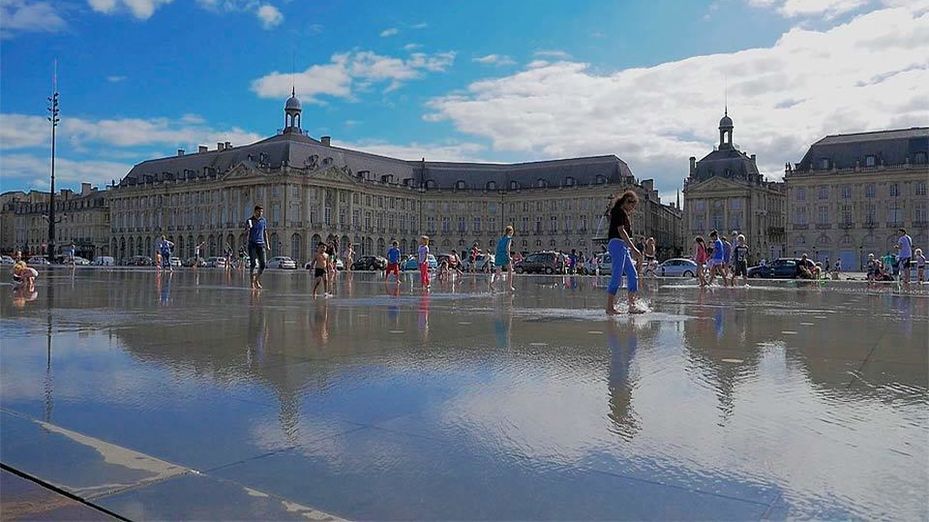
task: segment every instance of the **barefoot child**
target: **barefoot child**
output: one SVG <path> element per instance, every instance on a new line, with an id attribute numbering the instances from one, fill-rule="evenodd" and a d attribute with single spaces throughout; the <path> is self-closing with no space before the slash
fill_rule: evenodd
<path id="1" fill-rule="evenodd" d="M 313 296 L 316 297 L 319 285 L 322 283 L 324 288 L 324 296 L 328 296 L 328 266 L 329 260 L 326 251 L 327 246 L 323 243 L 319 243 L 317 250 L 312 262 L 315 281 L 313 289 Z"/>

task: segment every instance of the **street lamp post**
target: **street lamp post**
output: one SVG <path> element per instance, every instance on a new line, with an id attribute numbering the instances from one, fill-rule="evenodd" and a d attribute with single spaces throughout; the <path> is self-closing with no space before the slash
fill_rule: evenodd
<path id="1" fill-rule="evenodd" d="M 48 240 L 47 257 L 50 262 L 54 262 L 56 253 L 55 244 L 56 235 L 55 227 L 56 223 L 55 214 L 55 165 L 56 131 L 59 120 L 59 94 L 57 90 L 57 59 L 54 66 L 53 85 L 53 91 L 52 96 L 48 98 L 49 104 L 48 110 L 49 114 L 48 119 L 51 124 L 51 170 L 50 193 L 48 219 Z"/>

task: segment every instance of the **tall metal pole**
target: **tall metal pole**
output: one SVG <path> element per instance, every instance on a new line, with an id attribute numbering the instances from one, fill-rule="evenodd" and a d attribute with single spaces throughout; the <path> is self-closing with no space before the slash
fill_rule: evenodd
<path id="1" fill-rule="evenodd" d="M 55 262 L 55 244 L 56 232 L 55 227 L 56 223 L 55 218 L 55 158 L 56 136 L 56 129 L 59 122 L 59 94 L 57 88 L 57 59 L 54 63 L 53 86 L 53 91 L 52 96 L 48 98 L 49 104 L 48 110 L 49 114 L 48 119 L 51 124 L 51 176 L 48 221 L 47 259 L 51 262 Z"/>

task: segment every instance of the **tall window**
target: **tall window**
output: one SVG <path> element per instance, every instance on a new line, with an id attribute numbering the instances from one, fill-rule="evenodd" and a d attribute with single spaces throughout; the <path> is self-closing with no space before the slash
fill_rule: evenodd
<path id="1" fill-rule="evenodd" d="M 847 204 L 842 206 L 841 210 L 842 222 L 844 224 L 852 224 L 852 206 Z"/>
<path id="2" fill-rule="evenodd" d="M 466 232 L 466 218 L 463 216 L 459 216 L 458 219 L 458 232 L 462 234 Z"/>
<path id="3" fill-rule="evenodd" d="M 851 185 L 846 185 L 841 186 L 841 195 L 842 199 L 851 199 L 851 195 L 852 191 Z"/>
<path id="4" fill-rule="evenodd" d="M 897 183 L 891 183 L 889 186 L 889 196 L 892 197 L 898 197 L 899 195 L 899 184 Z"/>
<path id="5" fill-rule="evenodd" d="M 871 225 L 877 223 L 877 216 L 876 205 L 872 203 L 868 203 L 865 208 L 865 223 Z"/>
<path id="6" fill-rule="evenodd" d="M 917 181 L 914 187 L 915 195 L 920 196 L 927 196 L 927 181 Z"/>
<path id="7" fill-rule="evenodd" d="M 876 157 L 873 155 L 867 155 L 865 159 L 865 166 L 868 167 L 874 167 L 876 164 Z"/>
<path id="8" fill-rule="evenodd" d="M 473 218 L 473 232 L 476 233 L 480 233 L 481 231 L 481 219 L 478 215 Z"/>
<path id="9" fill-rule="evenodd" d="M 450 218 L 446 216 L 442 218 L 442 231 L 445 235 L 446 234 L 450 232 Z"/>
<path id="10" fill-rule="evenodd" d="M 541 217 L 537 217 L 536 219 L 535 230 L 536 233 L 541 233 L 542 231 L 542 224 Z"/>
<path id="11" fill-rule="evenodd" d="M 529 219 L 527 216 L 523 216 L 522 219 L 522 229 L 525 233 L 529 231 Z"/>
<path id="12" fill-rule="evenodd" d="M 826 205 L 819 205 L 818 208 L 818 224 L 826 225 L 830 223 L 829 216 L 829 211 L 828 213 L 829 207 Z"/>
<path id="13" fill-rule="evenodd" d="M 927 201 L 919 201 L 915 203 L 913 221 L 916 223 L 921 223 L 925 224 L 929 220 L 927 214 Z"/>
<path id="14" fill-rule="evenodd" d="M 824 200 L 828 199 L 829 195 L 829 188 L 827 185 L 823 185 L 818 187 L 817 192 L 817 199 L 822 200 Z"/>
<path id="15" fill-rule="evenodd" d="M 806 201 L 806 189 L 801 187 L 797 189 L 796 194 L 796 199 L 799 201 Z"/>
<path id="16" fill-rule="evenodd" d="M 895 225 L 902 224 L 903 220 L 903 214 L 902 210 L 897 202 L 892 202 L 890 207 L 888 210 L 889 214 L 888 218 L 890 222 Z"/>
<path id="17" fill-rule="evenodd" d="M 796 220 L 797 224 L 802 225 L 807 225 L 808 223 L 807 207 L 803 206 L 797 209 L 797 213 Z"/>
<path id="18" fill-rule="evenodd" d="M 557 231 L 557 217 L 555 216 L 551 216 L 550 219 L 550 233 L 554 235 Z"/>
<path id="19" fill-rule="evenodd" d="M 865 197 L 868 198 L 874 198 L 875 196 L 875 185 L 872 183 L 870 183 L 865 185 Z"/>
<path id="20" fill-rule="evenodd" d="M 427 229 L 427 233 L 432 234 L 434 234 L 436 229 L 435 226 L 435 220 L 434 216 L 429 215 L 431 216 L 427 216 L 427 221 L 426 225 Z"/>

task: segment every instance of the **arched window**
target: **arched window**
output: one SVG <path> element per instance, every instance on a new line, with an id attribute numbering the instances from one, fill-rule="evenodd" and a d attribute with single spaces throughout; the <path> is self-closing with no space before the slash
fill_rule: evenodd
<path id="1" fill-rule="evenodd" d="M 514 180 L 515 181 L 510 181 L 510 190 L 519 190 L 520 187 L 518 182 Z"/>
<path id="2" fill-rule="evenodd" d="M 456 183 L 455 188 L 458 190 L 463 190 L 467 188 L 467 187 L 466 183 L 462 180 L 458 180 Z"/>
<path id="3" fill-rule="evenodd" d="M 551 239 L 549 243 L 550 247 L 553 248 L 556 246 L 556 241 L 553 239 Z"/>
<path id="4" fill-rule="evenodd" d="M 495 181 L 489 181 L 486 186 L 486 190 L 491 191 L 496 189 L 496 185 Z"/>
<path id="5" fill-rule="evenodd" d="M 539 178 L 537 181 L 537 187 L 541 188 L 545 188 L 547 186 L 547 182 L 543 179 Z"/>

